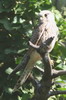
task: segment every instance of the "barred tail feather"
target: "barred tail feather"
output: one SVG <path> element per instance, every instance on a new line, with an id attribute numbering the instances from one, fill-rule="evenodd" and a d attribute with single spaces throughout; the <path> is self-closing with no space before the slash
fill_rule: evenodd
<path id="1" fill-rule="evenodd" d="M 21 63 L 17 65 L 15 69 L 13 71 L 8 77 L 9 80 L 16 72 L 17 72 L 21 70 L 24 70 L 30 58 L 30 54 L 27 52 L 24 57 L 23 60 L 22 62 L 21 60 Z"/>
<path id="2" fill-rule="evenodd" d="M 31 55 L 27 65 L 25 69 L 24 70 L 24 71 L 17 82 L 15 86 L 13 91 L 15 91 L 13 92 L 17 91 L 20 86 L 23 85 L 29 76 L 33 68 L 35 63 L 37 60 L 41 59 L 40 55 L 34 50 Z"/>
<path id="3" fill-rule="evenodd" d="M 29 76 L 32 70 L 32 66 L 30 69 L 26 69 L 28 68 L 26 67 L 23 73 L 20 77 L 15 86 L 13 90 L 13 92 L 17 91 L 20 86 L 23 85 Z"/>

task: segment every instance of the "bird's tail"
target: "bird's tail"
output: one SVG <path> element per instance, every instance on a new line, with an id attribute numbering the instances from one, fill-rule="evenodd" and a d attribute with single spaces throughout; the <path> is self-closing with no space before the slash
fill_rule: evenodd
<path id="1" fill-rule="evenodd" d="M 24 57 L 23 59 L 25 60 L 21 61 L 21 63 L 17 65 L 15 69 L 13 71 L 8 77 L 9 80 L 17 71 L 24 70 L 30 58 L 30 54 L 27 52 Z"/>
<path id="2" fill-rule="evenodd" d="M 41 58 L 39 54 L 38 54 L 35 50 L 31 53 L 30 58 L 25 69 L 24 70 L 24 71 L 17 82 L 15 86 L 13 91 L 15 91 L 13 92 L 17 91 L 20 86 L 24 84 L 31 72 L 34 66 L 35 62 Z"/>
<path id="3" fill-rule="evenodd" d="M 24 84 L 24 83 L 27 79 L 29 76 L 31 72 L 33 67 L 29 68 L 26 67 L 24 71 L 18 80 L 15 86 L 14 87 L 13 92 L 17 91 L 20 86 Z"/>

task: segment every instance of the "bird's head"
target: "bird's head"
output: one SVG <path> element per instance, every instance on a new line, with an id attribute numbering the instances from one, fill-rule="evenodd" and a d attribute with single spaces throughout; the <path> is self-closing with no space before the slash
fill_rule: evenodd
<path id="1" fill-rule="evenodd" d="M 41 11 L 40 12 L 38 15 L 39 19 L 40 22 L 53 21 L 54 21 L 54 15 L 51 11 L 45 10 Z"/>

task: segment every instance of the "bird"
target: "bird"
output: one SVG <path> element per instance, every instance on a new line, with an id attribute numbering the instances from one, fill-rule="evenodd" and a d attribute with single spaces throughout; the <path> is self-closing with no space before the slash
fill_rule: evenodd
<path id="1" fill-rule="evenodd" d="M 35 45 L 40 46 L 41 44 L 42 43 L 43 43 L 49 38 L 53 37 L 53 40 L 50 45 L 47 51 L 49 54 L 53 49 L 55 44 L 58 39 L 58 37 L 59 31 L 55 21 L 54 15 L 51 11 L 47 10 L 43 10 L 38 13 L 38 16 L 39 20 L 38 18 L 39 24 L 37 26 L 36 30 L 35 28 L 34 30 L 31 37 L 30 42 L 34 44 Z M 17 91 L 19 88 L 19 87 L 23 85 L 31 73 L 32 69 L 33 69 L 35 64 L 37 61 L 42 59 L 39 53 L 33 48 L 29 45 L 29 48 L 23 59 L 23 60 L 14 70 L 11 74 L 11 75 L 18 71 L 19 70 L 21 70 L 23 66 L 24 70 L 23 72 L 17 81 L 16 85 L 14 87 L 13 91 Z"/>

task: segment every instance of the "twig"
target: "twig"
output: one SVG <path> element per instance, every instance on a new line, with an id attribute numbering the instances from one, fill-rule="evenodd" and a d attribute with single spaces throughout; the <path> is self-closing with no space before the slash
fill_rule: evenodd
<path id="1" fill-rule="evenodd" d="M 66 75 L 66 70 L 62 70 L 58 71 L 57 70 L 53 70 L 53 73 L 52 78 L 55 78 L 59 76 Z"/>
<path id="2" fill-rule="evenodd" d="M 53 69 L 52 68 L 52 73 L 51 77 L 52 79 L 58 77 L 59 76 L 66 75 L 66 70 L 58 70 L 60 71 Z M 34 66 L 35 70 L 36 69 L 43 74 L 44 74 L 44 70 L 41 68 L 37 66 Z"/>
<path id="3" fill-rule="evenodd" d="M 37 66 L 35 66 L 33 67 L 39 71 L 39 72 L 43 74 L 44 73 L 44 69 L 41 68 Z"/>
<path id="4" fill-rule="evenodd" d="M 66 94 L 66 91 L 53 91 L 49 93 L 48 97 L 55 95 L 64 94 Z"/>

